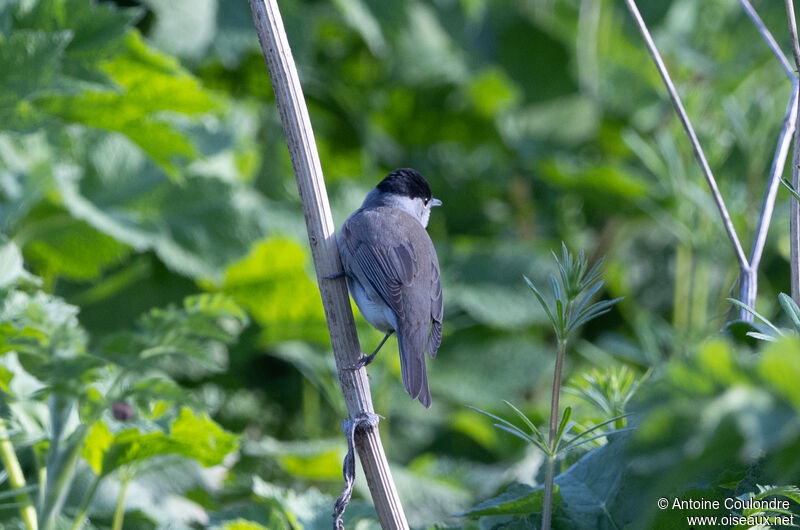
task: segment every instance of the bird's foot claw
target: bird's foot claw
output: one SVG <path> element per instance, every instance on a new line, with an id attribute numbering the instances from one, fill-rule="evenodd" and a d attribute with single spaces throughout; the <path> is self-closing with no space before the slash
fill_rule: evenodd
<path id="1" fill-rule="evenodd" d="M 362 354 L 358 361 L 353 365 L 348 368 L 354 371 L 362 368 L 370 364 L 375 358 L 375 354 L 370 355 L 366 355 L 362 353 Z"/>

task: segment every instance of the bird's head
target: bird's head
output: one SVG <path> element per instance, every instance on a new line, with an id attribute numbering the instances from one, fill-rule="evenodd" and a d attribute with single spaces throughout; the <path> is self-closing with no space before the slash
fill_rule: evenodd
<path id="1" fill-rule="evenodd" d="M 370 207 L 387 206 L 399 209 L 411 215 L 419 221 L 426 228 L 430 217 L 431 208 L 443 204 L 440 200 L 432 197 L 431 189 L 427 181 L 416 170 L 409 168 L 402 168 L 394 171 L 387 175 L 367 196 L 362 207 L 366 208 Z"/>

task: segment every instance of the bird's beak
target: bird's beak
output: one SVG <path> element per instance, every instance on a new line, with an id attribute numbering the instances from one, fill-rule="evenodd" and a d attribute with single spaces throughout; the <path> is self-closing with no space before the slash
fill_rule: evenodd
<path id="1" fill-rule="evenodd" d="M 434 198 L 432 198 L 430 202 L 431 202 L 431 207 L 435 207 L 440 206 L 442 205 L 442 201 L 438 199 Z"/>

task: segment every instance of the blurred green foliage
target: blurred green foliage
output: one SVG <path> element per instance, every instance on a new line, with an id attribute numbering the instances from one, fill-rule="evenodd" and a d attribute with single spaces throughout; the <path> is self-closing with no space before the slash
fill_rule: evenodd
<path id="1" fill-rule="evenodd" d="M 553 271 L 549 253 L 563 240 L 592 258 L 607 255 L 605 298 L 625 297 L 610 313 L 589 324 L 567 356 L 565 375 L 579 395 L 564 396 L 574 421 L 589 426 L 628 410 L 635 433 L 567 457 L 558 484 L 556 522 L 564 528 L 663 527 L 682 513 L 654 509 L 657 496 L 762 495 L 760 486 L 797 484 L 797 341 L 790 336 L 771 346 L 724 338 L 738 271 L 699 170 L 638 34 L 621 2 L 609 0 L 337 0 L 333 2 L 286 0 L 279 4 L 306 95 L 337 226 L 388 170 L 411 165 L 424 174 L 443 203 L 428 226 L 441 261 L 446 312 L 443 347 L 429 367 L 434 406 L 426 412 L 403 393 L 396 344 L 392 340 L 369 369 L 373 396 L 400 493 L 412 526 L 530 527 L 538 521 L 542 455 L 496 430 L 468 405 L 500 414 L 507 399 L 540 425 L 547 412 L 553 357 L 546 316 L 523 284 L 523 274 L 539 285 Z M 127 484 L 125 524 L 135 528 L 207 526 L 232 529 L 329 527 L 333 498 L 340 492 L 344 410 L 306 241 L 303 218 L 268 76 L 245 0 L 0 0 L 0 409 L 36 503 L 51 506 L 56 523 L 71 525 L 88 497 L 86 528 L 110 528 L 121 485 Z M 671 0 L 640 5 L 675 79 L 746 248 L 755 229 L 769 166 L 791 86 L 736 1 Z M 780 195 L 759 278 L 758 311 L 784 328 L 792 324 L 778 306 L 777 292 L 788 292 L 788 191 Z M 347 526 L 376 527 L 365 483 L 356 482 L 357 498 L 345 513 Z M 753 3 L 787 51 L 785 10 L 779 1 Z M 21 525 L 14 503 L 3 504 L 9 481 L 0 478 L 0 519 L 8 528 Z M 41 472 L 68 485 L 64 490 L 36 489 Z M 358 318 L 364 350 L 382 337 Z M 112 406 L 121 402 L 132 407 L 133 421 L 115 419 Z M 176 438 L 176 425 L 188 427 L 194 450 Z M 90 497 L 93 480 L 123 461 Z M 631 398 L 625 392 L 651 368 L 652 374 Z"/>

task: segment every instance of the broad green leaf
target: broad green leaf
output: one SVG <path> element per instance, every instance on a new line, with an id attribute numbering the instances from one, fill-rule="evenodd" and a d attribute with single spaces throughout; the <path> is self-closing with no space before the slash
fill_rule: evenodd
<path id="1" fill-rule="evenodd" d="M 97 476 L 101 475 L 103 471 L 103 462 L 104 456 L 111 446 L 114 440 L 114 436 L 103 421 L 98 420 L 90 429 L 83 446 L 82 455 Z"/>
<path id="2" fill-rule="evenodd" d="M 121 262 L 130 253 L 130 247 L 97 230 L 83 221 L 72 218 L 62 211 L 56 211 L 43 218 L 35 216 L 31 219 L 33 224 L 40 227 L 33 238 L 28 242 L 24 249 L 26 256 L 44 276 L 62 277 L 82 281 L 92 280 L 101 275 L 104 270 Z"/>
<path id="3" fill-rule="evenodd" d="M 37 101 L 36 106 L 43 111 L 71 123 L 78 123 L 124 134 L 137 144 L 172 178 L 179 179 L 180 175 L 178 162 L 196 155 L 197 151 L 192 143 L 172 125 L 165 115 L 166 111 L 185 114 L 198 114 L 210 111 L 219 105 L 217 99 L 173 59 L 147 47 L 139 35 L 132 30 L 126 38 L 126 52 L 105 63 L 102 68 L 120 89 L 113 91 L 94 91 L 71 97 L 58 96 L 42 98 Z"/>
<path id="4" fill-rule="evenodd" d="M 220 291 L 230 296 L 239 304 L 244 307 L 263 328 L 263 340 L 268 343 L 301 337 L 322 342 L 328 342 L 328 334 L 318 290 L 309 276 L 309 258 L 305 249 L 292 240 L 280 237 L 274 237 L 261 242 L 243 259 L 227 268 L 223 284 L 219 287 Z M 216 288 L 209 285 L 210 290 Z"/>
<path id="5" fill-rule="evenodd" d="M 34 106 L 36 97 L 49 92 L 58 93 L 57 85 L 56 66 L 70 36 L 65 32 L 49 34 L 42 32 L 27 31 L 13 33 L 10 37 L 0 42 L 0 68 L 5 73 L 0 80 L 0 118 L 3 124 L 3 128 L 14 131 L 25 131 L 32 130 L 47 121 L 47 117 Z"/>
<path id="6" fill-rule="evenodd" d="M 166 265 L 179 273 L 193 277 L 217 278 L 226 264 L 245 255 L 251 243 L 264 236 L 272 216 L 265 201 L 257 193 L 241 184 L 225 182 L 219 179 L 195 177 L 180 185 L 173 182 L 143 156 L 140 150 L 120 135 L 107 135 L 97 138 L 86 135 L 75 138 L 74 150 L 84 152 L 87 164 L 82 168 L 60 166 L 56 171 L 56 184 L 66 207 L 70 214 L 120 242 L 127 244 L 137 251 L 154 250 Z"/>
<path id="7" fill-rule="evenodd" d="M 536 488 L 523 484 L 514 484 L 500 495 L 482 502 L 459 515 L 473 518 L 488 515 L 526 515 L 541 512 L 543 503 L 543 487 Z M 560 488 L 556 487 L 554 493 L 554 505 L 561 503 Z"/>
<path id="8" fill-rule="evenodd" d="M 21 10 L 15 24 L 16 28 L 21 28 L 51 32 L 58 31 L 69 31 L 70 38 L 63 55 L 62 74 L 70 83 L 77 81 L 113 88 L 107 77 L 100 70 L 101 62 L 125 50 L 125 32 L 138 17 L 140 9 L 123 8 L 90 0 L 62 0 L 58 2 L 52 2 L 40 0 L 28 11 Z"/>
<path id="9" fill-rule="evenodd" d="M 35 356 L 42 362 L 58 358 L 69 359 L 85 353 L 87 338 L 77 319 L 78 308 L 68 304 L 61 299 L 41 292 L 30 294 L 11 290 L 0 302 L 0 353 L 15 350 L 19 353 Z M 30 366 L 39 370 L 47 370 L 44 365 Z M 58 377 L 57 374 L 49 373 L 48 378 Z"/>
<path id="10" fill-rule="evenodd" d="M 256 456 L 276 461 L 283 470 L 291 476 L 306 480 L 339 482 L 342 478 L 342 463 L 346 450 L 343 439 L 336 438 L 307 441 L 280 441 L 265 437 L 256 444 L 249 444 L 242 449 L 247 456 Z"/>
<path id="11" fill-rule="evenodd" d="M 192 459 L 206 467 L 220 464 L 224 457 L 238 448 L 238 437 L 225 431 L 205 414 L 197 415 L 185 407 L 173 422 L 169 434 L 158 432 L 143 433 L 136 429 L 131 429 L 115 434 L 111 443 L 107 445 L 102 457 L 101 473 L 105 475 L 121 466 L 145 460 L 160 455 L 175 454 Z M 93 463 L 98 461 L 97 455 L 92 452 Z"/>
<path id="12" fill-rule="evenodd" d="M 248 323 L 248 319 L 242 308 L 226 295 L 217 293 L 192 296 L 185 299 L 183 310 L 172 306 L 162 309 L 154 309 L 139 318 L 137 331 L 117 333 L 111 336 L 104 342 L 104 351 L 108 357 L 134 371 L 147 371 L 157 367 L 166 372 L 181 377 L 195 379 L 224 370 L 228 362 L 227 344 L 233 343 Z M 142 380 L 140 390 L 154 398 L 170 397 L 176 398 L 184 394 L 171 383 L 156 380 Z"/>

